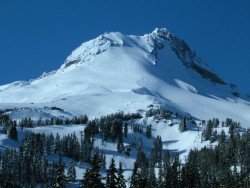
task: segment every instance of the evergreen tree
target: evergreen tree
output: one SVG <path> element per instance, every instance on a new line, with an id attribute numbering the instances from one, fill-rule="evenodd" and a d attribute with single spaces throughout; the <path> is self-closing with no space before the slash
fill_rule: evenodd
<path id="1" fill-rule="evenodd" d="M 90 160 L 93 148 L 93 144 L 94 144 L 92 140 L 91 141 L 91 136 L 87 134 L 86 135 L 86 131 L 84 137 L 81 133 L 81 138 L 80 153 L 80 161 L 85 162 L 89 162 Z"/>
<path id="2" fill-rule="evenodd" d="M 124 137 L 128 138 L 127 137 L 128 133 L 128 125 L 129 124 L 125 123 L 124 128 Z"/>
<path id="3" fill-rule="evenodd" d="M 226 134 L 225 134 L 224 130 L 222 130 L 219 136 L 219 140 L 221 143 L 225 142 L 226 138 Z"/>
<path id="4" fill-rule="evenodd" d="M 124 149 L 123 140 L 122 135 L 118 137 L 117 142 L 117 150 L 120 154 Z"/>
<path id="5" fill-rule="evenodd" d="M 214 142 L 218 139 L 218 137 L 217 130 L 214 130 L 210 139 L 212 144 Z"/>
<path id="6" fill-rule="evenodd" d="M 163 156 L 163 187 L 171 187 L 172 176 L 171 171 L 171 161 L 170 154 L 169 150 L 165 150 L 167 151 L 164 151 Z"/>
<path id="7" fill-rule="evenodd" d="M 153 144 L 154 144 L 154 145 L 151 151 L 151 159 L 156 165 L 156 163 L 161 161 L 162 155 L 162 146 L 163 148 L 162 144 L 162 141 L 160 136 L 157 136 L 157 138 L 155 140 Z"/>
<path id="8" fill-rule="evenodd" d="M 156 179 L 155 170 L 154 161 L 153 163 L 151 159 L 150 161 L 150 164 L 148 169 L 148 173 L 147 186 L 145 187 L 152 188 L 157 188 L 157 183 Z"/>
<path id="9" fill-rule="evenodd" d="M 188 187 L 200 187 L 199 182 L 199 164 L 199 160 L 200 160 L 198 156 L 198 151 L 196 150 L 191 150 L 188 156 L 188 158 L 186 162 L 186 166 L 185 171 L 186 169 L 185 175 L 183 171 L 182 174 L 182 179 L 186 179 L 187 180 L 186 185 L 187 183 Z M 183 177 L 184 175 L 186 176 L 185 178 Z"/>
<path id="10" fill-rule="evenodd" d="M 70 125 L 71 122 L 69 118 L 66 118 L 64 121 L 65 126 L 66 125 Z"/>
<path id="11" fill-rule="evenodd" d="M 54 139 L 55 139 L 52 133 L 51 132 L 50 137 L 49 135 L 46 139 L 45 146 L 46 154 L 48 154 L 48 155 L 52 153 L 54 153 L 54 145 L 55 147 L 54 143 Z"/>
<path id="12" fill-rule="evenodd" d="M 171 177 L 172 182 L 171 180 L 171 185 L 174 186 L 178 187 L 180 184 L 180 168 L 181 164 L 180 163 L 179 156 L 177 156 L 173 159 L 173 163 L 170 171 L 172 178 Z"/>
<path id="13" fill-rule="evenodd" d="M 72 161 L 70 161 L 69 165 L 68 163 L 67 172 L 67 177 L 68 181 L 73 182 L 75 181 L 76 177 L 76 170 L 74 165 Z"/>
<path id="14" fill-rule="evenodd" d="M 112 157 L 111 162 L 107 173 L 106 186 L 108 188 L 117 188 L 118 186 L 117 170 L 116 168 L 115 161 Z"/>
<path id="15" fill-rule="evenodd" d="M 61 148 L 62 150 L 61 145 L 61 141 L 60 136 L 57 132 L 55 140 L 55 149 L 54 147 L 55 151 L 53 151 L 57 154 L 61 154 Z"/>
<path id="16" fill-rule="evenodd" d="M 10 129 L 8 135 L 10 139 L 17 141 L 18 139 L 18 133 L 16 128 L 16 124 L 14 124 L 10 126 Z"/>
<path id="17" fill-rule="evenodd" d="M 50 169 L 50 165 L 51 166 L 48 161 L 49 160 L 43 160 L 42 163 L 42 173 L 41 171 L 42 178 L 41 183 L 45 185 L 47 185 L 50 181 L 51 177 L 49 173 Z M 52 183 L 52 180 L 51 181 Z"/>
<path id="18" fill-rule="evenodd" d="M 159 165 L 158 175 L 157 182 L 158 188 L 160 188 L 164 186 L 163 181 L 163 173 L 162 162 L 160 162 Z"/>
<path id="19" fill-rule="evenodd" d="M 54 182 L 55 180 L 54 184 L 54 188 L 55 187 L 61 188 L 65 186 L 66 179 L 64 173 L 64 168 L 65 168 L 63 163 L 62 161 L 62 157 L 60 156 L 59 162 L 55 164 L 54 169 L 54 179 L 55 177 Z"/>
<path id="20" fill-rule="evenodd" d="M 148 174 L 148 158 L 147 160 L 146 156 L 141 147 L 139 147 L 137 153 L 137 158 L 135 164 L 134 162 L 134 167 L 131 178 L 130 187 L 145 187 L 147 182 Z"/>
<path id="21" fill-rule="evenodd" d="M 106 155 L 105 154 L 101 154 L 100 156 L 101 160 L 101 167 L 106 168 Z"/>
<path id="22" fill-rule="evenodd" d="M 141 188 L 141 180 L 140 182 L 141 178 L 140 175 L 138 162 L 135 162 L 134 165 L 131 177 L 130 186 L 130 188 Z"/>
<path id="23" fill-rule="evenodd" d="M 206 128 L 202 131 L 202 136 L 203 140 L 206 140 L 204 141 L 209 140 L 210 140 L 212 135 L 213 128 L 213 124 L 211 120 L 210 119 L 207 123 L 207 124 Z"/>
<path id="24" fill-rule="evenodd" d="M 143 180 L 145 184 L 147 179 L 148 174 L 148 170 L 149 164 L 148 159 L 145 154 L 143 150 L 142 151 L 142 147 L 141 147 L 139 149 L 138 147 L 137 156 L 136 162 L 137 162 L 139 166 L 139 170 L 142 182 Z"/>
<path id="25" fill-rule="evenodd" d="M 147 138 L 151 138 L 152 136 L 152 125 L 150 124 L 151 125 L 147 125 L 146 130 L 146 134 Z"/>
<path id="26" fill-rule="evenodd" d="M 183 132 L 187 130 L 187 126 L 186 117 L 184 117 L 181 121 L 179 125 L 179 128 L 180 132 Z"/>
<path id="27" fill-rule="evenodd" d="M 101 163 L 101 161 L 98 155 L 99 154 L 94 154 L 91 159 L 91 168 L 86 171 L 84 178 L 82 182 L 81 187 L 88 188 L 104 188 L 104 184 L 102 183 L 101 178 L 102 178 L 100 172 L 99 174 Z"/>
<path id="28" fill-rule="evenodd" d="M 214 126 L 212 127 L 217 128 L 219 126 L 219 122 L 220 123 L 218 118 L 214 119 L 213 120 L 213 124 Z"/>
<path id="29" fill-rule="evenodd" d="M 126 183 L 123 173 L 122 163 L 120 161 L 119 166 L 119 167 L 117 175 L 117 187 L 120 188 L 126 188 L 126 186 L 125 181 Z"/>
<path id="30" fill-rule="evenodd" d="M 170 167 L 171 163 L 170 152 L 169 150 L 165 150 L 163 153 L 163 160 L 162 158 L 163 164 L 163 169 L 164 173 L 168 171 L 166 170 Z"/>

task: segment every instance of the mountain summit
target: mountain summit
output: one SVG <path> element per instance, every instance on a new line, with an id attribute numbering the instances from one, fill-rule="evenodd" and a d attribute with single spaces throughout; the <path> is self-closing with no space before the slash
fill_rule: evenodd
<path id="1" fill-rule="evenodd" d="M 44 73 L 40 78 L 27 82 L 15 82 L 11 84 L 0 86 L 0 101 L 4 107 L 12 107 L 16 105 L 24 107 L 31 106 L 41 107 L 46 106 L 56 106 L 74 115 L 85 113 L 92 117 L 119 111 L 132 112 L 142 109 L 161 106 L 182 113 L 187 113 L 199 119 L 205 119 L 217 117 L 223 119 L 230 117 L 241 122 L 246 126 L 250 121 L 250 104 L 246 96 L 242 94 L 237 90 L 235 85 L 226 82 L 210 69 L 184 41 L 176 37 L 165 28 L 161 29 L 156 28 L 152 33 L 141 36 L 129 35 L 125 35 L 119 32 L 105 33 L 94 39 L 84 43 L 74 51 L 70 55 L 59 69 L 50 73 Z"/>

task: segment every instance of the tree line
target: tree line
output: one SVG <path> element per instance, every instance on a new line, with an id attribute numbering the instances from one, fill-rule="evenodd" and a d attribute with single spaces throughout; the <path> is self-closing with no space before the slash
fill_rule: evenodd
<path id="1" fill-rule="evenodd" d="M 49 135 L 30 133 L 25 135 L 20 146 L 19 150 L 9 149 L 2 153 L 0 159 L 0 185 L 3 187 L 18 187 L 33 186 L 40 184 L 50 187 L 63 187 L 69 182 L 75 181 L 76 174 L 74 162 L 88 162 L 90 165 L 83 177 L 80 183 L 82 187 L 124 187 L 126 181 L 123 174 L 122 163 L 117 169 L 114 159 L 111 160 L 109 168 L 106 170 L 106 158 L 98 149 L 94 147 L 94 136 L 99 134 L 104 141 L 110 140 L 117 143 L 117 148 L 118 152 L 124 151 L 123 139 L 128 137 L 128 125 L 126 121 L 132 120 L 141 117 L 137 114 L 127 115 L 120 113 L 104 116 L 100 118 L 85 122 L 85 128 L 78 139 L 75 133 L 62 137 L 58 134 L 54 135 Z M 152 125 L 147 125 L 145 135 L 149 138 L 153 139 L 153 145 L 150 155 L 145 155 L 143 147 L 143 143 L 140 139 L 134 146 L 137 151 L 137 156 L 132 170 L 132 174 L 127 183 L 131 187 L 151 187 L 155 188 L 168 187 L 248 187 L 250 182 L 250 130 L 239 133 L 240 124 L 228 118 L 225 122 L 221 122 L 222 126 L 229 127 L 229 137 L 223 131 L 219 134 L 215 131 L 220 123 L 218 119 L 213 119 L 203 123 L 202 139 L 212 142 L 217 141 L 219 145 L 213 146 L 207 146 L 200 149 L 192 149 L 183 162 L 178 155 L 168 150 L 164 150 L 161 137 L 152 138 Z M 60 156 L 66 156 L 72 159 L 71 163 L 64 164 L 61 157 L 58 162 L 50 162 L 45 156 L 56 154 Z M 0 113 L 0 121 L 5 122 L 6 128 L 11 127 L 16 127 L 17 123 L 11 120 L 2 113 Z M 186 130 L 188 118 L 183 117 L 179 127 L 181 132 Z M 143 128 L 139 125 L 133 125 L 132 130 L 136 132 L 143 133 Z M 100 172 L 102 169 L 107 171 L 103 177 Z"/>

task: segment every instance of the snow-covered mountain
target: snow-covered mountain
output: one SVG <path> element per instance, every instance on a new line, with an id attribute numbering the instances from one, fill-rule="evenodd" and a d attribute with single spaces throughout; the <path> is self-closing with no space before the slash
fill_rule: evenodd
<path id="1" fill-rule="evenodd" d="M 84 43 L 73 52 L 59 69 L 50 73 L 45 73 L 40 77 L 34 80 L 28 82 L 24 81 L 15 82 L 4 86 L 0 86 L 0 108 L 21 108 L 28 107 L 42 110 L 44 106 L 49 107 L 55 106 L 63 109 L 65 113 L 74 115 L 85 114 L 94 117 L 119 111 L 130 112 L 134 112 L 140 109 L 147 109 L 151 107 L 162 106 L 178 112 L 187 113 L 199 119 L 207 119 L 216 117 L 223 120 L 228 117 L 241 122 L 243 126 L 247 127 L 250 123 L 250 106 L 249 97 L 239 92 L 235 85 L 228 83 L 222 79 L 212 71 L 208 67 L 184 41 L 176 37 L 165 29 L 155 29 L 152 33 L 141 36 L 127 35 L 117 32 L 105 33 L 94 39 Z M 18 111 L 24 116 L 28 114 Z M 46 110 L 46 114 L 50 113 Z"/>

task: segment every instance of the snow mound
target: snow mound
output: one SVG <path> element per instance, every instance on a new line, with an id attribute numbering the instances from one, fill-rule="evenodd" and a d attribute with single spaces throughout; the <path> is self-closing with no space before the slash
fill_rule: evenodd
<path id="1" fill-rule="evenodd" d="M 182 81 L 177 79 L 175 79 L 175 81 L 180 88 L 185 90 L 188 91 L 196 93 L 198 93 L 198 92 L 194 86 L 193 88 L 193 86 Z"/>
<path id="2" fill-rule="evenodd" d="M 25 81 L 17 81 L 15 82 L 1 86 L 0 87 L 0 91 L 3 90 L 11 89 L 12 88 L 16 88 L 24 86 L 29 85 L 29 82 Z"/>

